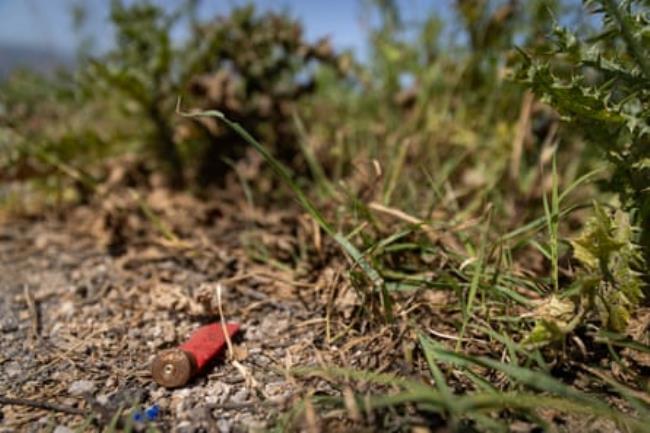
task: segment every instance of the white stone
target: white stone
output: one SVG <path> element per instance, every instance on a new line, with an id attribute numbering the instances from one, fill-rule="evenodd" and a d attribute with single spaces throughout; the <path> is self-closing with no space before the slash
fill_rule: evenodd
<path id="1" fill-rule="evenodd" d="M 73 396 L 81 396 L 87 393 L 92 393 L 95 388 L 94 382 L 87 380 L 79 380 L 72 383 L 68 388 L 68 393 Z"/>

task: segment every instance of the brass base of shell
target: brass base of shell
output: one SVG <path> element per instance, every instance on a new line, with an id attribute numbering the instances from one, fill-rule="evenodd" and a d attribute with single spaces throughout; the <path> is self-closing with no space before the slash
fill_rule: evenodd
<path id="1" fill-rule="evenodd" d="M 185 385 L 193 376 L 196 369 L 193 357 L 189 353 L 177 348 L 164 351 L 154 358 L 151 367 L 151 372 L 154 379 L 159 385 L 169 388 L 175 388 Z"/>

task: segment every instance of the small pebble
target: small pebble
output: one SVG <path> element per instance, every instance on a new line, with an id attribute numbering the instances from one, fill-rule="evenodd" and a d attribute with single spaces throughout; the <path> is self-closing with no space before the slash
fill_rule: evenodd
<path id="1" fill-rule="evenodd" d="M 194 429 L 191 422 L 187 421 L 181 421 L 176 427 L 175 431 L 178 433 L 193 433 Z"/>
<path id="2" fill-rule="evenodd" d="M 220 433 L 230 433 L 232 429 L 232 423 L 229 421 L 225 419 L 221 418 L 216 421 L 217 427 Z"/>
<path id="3" fill-rule="evenodd" d="M 23 374 L 23 370 L 19 364 L 14 362 L 12 362 L 6 367 L 5 371 L 6 375 L 10 378 L 15 378 L 22 375 Z"/>
<path id="4" fill-rule="evenodd" d="M 245 388 L 243 387 L 233 394 L 230 400 L 234 403 L 243 403 L 247 400 L 249 395 L 249 391 Z"/>
<path id="5" fill-rule="evenodd" d="M 68 393 L 73 396 L 81 396 L 87 393 L 92 393 L 95 388 L 94 382 L 87 380 L 79 380 L 72 383 L 68 388 Z"/>
<path id="6" fill-rule="evenodd" d="M 60 314 L 66 318 L 70 318 L 74 315 L 76 310 L 75 305 L 73 302 L 69 301 L 65 301 L 60 304 L 59 313 Z"/>
<path id="7" fill-rule="evenodd" d="M 5 333 L 9 333 L 18 330 L 18 322 L 15 316 L 11 313 L 5 314 L 4 311 L 0 320 L 0 332 Z"/>
<path id="8" fill-rule="evenodd" d="M 112 389 L 116 387 L 117 385 L 117 379 L 113 376 L 109 376 L 106 381 L 105 385 L 104 385 L 106 389 Z"/>

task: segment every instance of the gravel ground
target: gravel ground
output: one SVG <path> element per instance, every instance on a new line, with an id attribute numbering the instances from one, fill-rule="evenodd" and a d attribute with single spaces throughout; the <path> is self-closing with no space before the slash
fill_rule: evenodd
<path id="1" fill-rule="evenodd" d="M 241 245 L 247 243 L 275 249 L 273 257 L 283 257 L 282 251 L 297 248 L 280 233 L 270 236 L 263 226 L 269 224 L 294 230 L 299 216 L 235 212 L 231 209 L 215 208 L 192 201 L 178 205 L 178 199 L 162 195 L 148 199 L 157 212 L 173 222 L 171 229 L 194 242 L 170 240 L 153 233 L 145 215 L 125 211 L 132 203 L 102 204 L 101 208 L 73 208 L 69 213 L 29 219 L 15 219 L 0 228 L 0 395 L 88 411 L 105 423 L 121 408 L 145 408 L 156 403 L 162 411 L 155 424 L 162 431 L 198 431 L 219 432 L 264 430 L 272 426 L 306 389 L 283 371 L 293 366 L 315 365 L 332 360 L 327 354 L 321 355 L 316 346 L 322 339 L 323 320 L 320 307 L 308 309 L 304 297 L 320 296 L 319 290 L 338 275 L 327 269 L 299 283 L 277 263 L 275 267 L 251 258 L 252 253 Z M 153 382 L 148 369 L 153 356 L 161 350 L 179 344 L 198 326 L 218 320 L 214 291 L 222 284 L 222 306 L 227 320 L 241 323 L 243 331 L 236 340 L 232 360 L 220 361 L 183 388 L 168 391 Z M 40 431 L 48 428 L 63 432 L 84 422 L 84 416 L 22 405 L 2 406 L 0 431 Z M 324 381 L 313 382 L 308 392 L 332 392 Z M 335 303 L 345 303 L 349 296 L 341 296 Z"/>

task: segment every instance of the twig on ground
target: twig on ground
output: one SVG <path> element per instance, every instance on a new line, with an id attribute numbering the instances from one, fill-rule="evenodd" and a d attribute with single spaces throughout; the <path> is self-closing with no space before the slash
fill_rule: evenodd
<path id="1" fill-rule="evenodd" d="M 0 396 L 0 405 L 11 405 L 26 406 L 41 409 L 59 412 L 76 415 L 87 415 L 87 411 L 82 409 L 76 408 L 75 407 L 40 401 L 18 398 L 12 398 Z"/>
<path id="2" fill-rule="evenodd" d="M 34 339 L 40 340 L 39 330 L 40 328 L 38 310 L 35 301 L 27 284 L 25 284 L 23 288 L 24 297 L 30 314 L 31 324 L 31 332 Z"/>
<path id="3" fill-rule="evenodd" d="M 403 211 L 398 209 L 385 206 L 375 202 L 373 202 L 368 205 L 369 208 L 381 213 L 397 218 L 410 224 L 418 226 L 425 232 L 432 242 L 436 242 L 439 238 L 434 229 L 425 221 L 410 215 Z"/>

